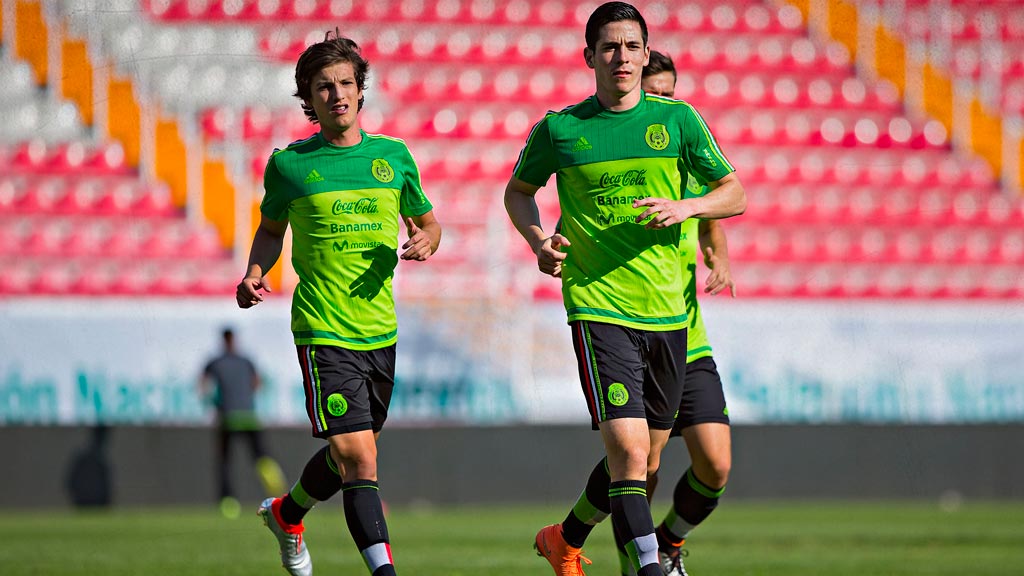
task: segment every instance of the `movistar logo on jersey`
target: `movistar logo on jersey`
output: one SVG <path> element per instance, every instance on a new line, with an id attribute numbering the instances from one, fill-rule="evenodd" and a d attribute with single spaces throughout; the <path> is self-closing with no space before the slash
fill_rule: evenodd
<path id="1" fill-rule="evenodd" d="M 636 224 L 636 215 L 608 214 L 598 214 L 596 218 L 599 224 L 603 226 L 609 226 L 626 223 Z"/>
<path id="2" fill-rule="evenodd" d="M 335 201 L 332 207 L 332 212 L 334 215 L 347 214 L 378 214 L 377 197 L 364 197 L 354 201 L 343 201 L 339 199 Z"/>
<path id="3" fill-rule="evenodd" d="M 572 152 L 577 152 L 590 150 L 594 147 L 590 144 L 585 137 L 581 136 L 576 142 L 572 148 Z"/>
<path id="4" fill-rule="evenodd" d="M 371 172 L 375 179 L 383 183 L 390 183 L 394 178 L 394 171 L 388 162 L 384 159 L 379 158 L 372 161 Z"/>
<path id="5" fill-rule="evenodd" d="M 341 242 L 334 241 L 332 246 L 333 252 L 343 252 L 349 250 L 365 250 L 372 249 L 384 244 L 385 243 L 379 241 L 361 242 L 351 242 L 345 240 Z"/>
<path id="6" fill-rule="evenodd" d="M 669 135 L 664 124 L 653 124 L 648 126 L 645 136 L 645 140 L 649 147 L 655 150 L 664 150 L 669 145 Z"/>
<path id="7" fill-rule="evenodd" d="M 621 173 L 613 174 L 606 172 L 600 177 L 599 184 L 601 187 L 622 186 L 629 186 L 646 185 L 645 175 L 647 170 L 631 169 Z"/>
<path id="8" fill-rule="evenodd" d="M 324 181 L 326 179 L 318 173 L 316 169 L 313 169 L 307 176 L 304 181 L 305 184 L 310 184 Z"/>

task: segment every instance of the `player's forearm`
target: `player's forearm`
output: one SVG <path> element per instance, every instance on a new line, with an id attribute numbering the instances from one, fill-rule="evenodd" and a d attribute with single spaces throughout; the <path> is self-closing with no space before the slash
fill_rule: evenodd
<path id="1" fill-rule="evenodd" d="M 531 196 L 507 188 L 504 199 L 505 206 L 510 219 L 515 227 L 529 244 L 535 254 L 547 237 L 541 226 L 539 212 L 535 199 Z"/>
<path id="2" fill-rule="evenodd" d="M 272 233 L 260 226 L 255 233 L 249 256 L 246 275 L 250 277 L 261 277 L 268 273 L 280 257 L 283 247 L 283 236 Z"/>
<path id="3" fill-rule="evenodd" d="M 431 255 L 435 253 L 438 249 L 442 234 L 442 228 L 439 222 L 434 221 L 429 223 L 424 224 L 421 229 L 426 233 L 430 240 Z"/>
<path id="4" fill-rule="evenodd" d="M 733 174 L 720 181 L 718 185 L 703 196 L 684 200 L 691 203 L 694 212 L 693 216 L 706 219 L 720 219 L 735 216 L 743 213 L 747 206 L 745 191 L 739 179 Z"/>
<path id="5" fill-rule="evenodd" d="M 702 254 L 706 254 L 709 247 L 715 257 L 722 260 L 728 261 L 728 249 L 726 236 L 722 224 L 713 219 L 700 221 L 698 238 Z"/>

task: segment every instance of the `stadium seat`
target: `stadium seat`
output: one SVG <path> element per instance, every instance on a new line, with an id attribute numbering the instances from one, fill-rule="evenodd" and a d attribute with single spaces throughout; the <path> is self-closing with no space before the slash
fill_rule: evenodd
<path id="1" fill-rule="evenodd" d="M 791 4 L 646 0 L 639 3 L 652 28 L 652 47 L 671 54 L 680 68 L 676 96 L 696 104 L 748 186 L 751 210 L 728 227 L 734 255 L 765 278 L 751 279 L 756 294 L 792 297 L 973 297 L 1016 292 L 1007 270 L 1024 257 L 1024 209 L 1018 199 L 998 196 L 1000 184 L 989 166 L 954 155 L 943 125 L 907 117 L 895 86 L 856 75 L 847 48 L 808 36 L 800 10 Z M 195 115 L 208 143 L 241 146 L 257 192 L 269 151 L 315 132 L 292 99 L 294 60 L 308 43 L 323 39 L 323 22 L 335 22 L 360 44 L 373 66 L 362 128 L 406 138 L 420 166 L 426 188 L 460 243 L 494 243 L 481 221 L 504 217 L 500 194 L 527 132 L 547 109 L 558 109 L 593 94 L 593 76 L 582 64 L 580 31 L 593 5 L 560 0 L 413 0 L 317 2 L 313 0 L 144 0 L 142 17 L 94 17 L 105 58 L 134 65 L 120 68 L 172 114 Z M 182 282 L 165 288 L 164 274 L 188 275 L 207 259 L 219 266 L 228 260 L 216 231 L 185 224 L 167 186 L 147 181 L 125 163 L 126 152 L 117 141 L 94 143 L 73 108 L 41 102 L 28 65 L 0 65 L 0 100 L 19 114 L 0 141 L 0 214 L 28 218 L 29 226 L 11 224 L 0 236 L 9 252 L 38 259 L 9 284 L 65 291 L 71 277 L 88 292 L 215 294 L 234 285 L 236 269 L 201 283 Z M 958 40 L 949 63 L 959 75 L 976 79 L 997 60 L 981 57 L 980 40 L 993 31 L 1005 38 L 1024 38 L 1024 9 L 997 2 L 955 4 L 943 27 Z M 1023 58 L 1012 50 L 1000 63 L 1003 109 L 1024 110 Z M 911 0 L 901 31 L 933 36 L 922 1 Z M 950 268 L 960 262 L 986 265 L 1002 274 L 972 271 L 981 278 L 971 283 Z M 471 278 L 473 257 L 444 253 L 460 271 L 452 277 Z M 546 223 L 559 215 L 554 193 L 543 192 L 541 212 Z M 162 259 L 160 272 L 128 264 L 141 256 Z M 519 242 L 510 242 L 508 258 L 533 258 Z M 45 259 L 65 252 L 77 263 L 53 267 Z M 911 268 L 929 261 L 929 272 L 918 275 Z M 455 292 L 455 280 L 442 279 L 445 289 Z M 538 297 L 559 298 L 539 288 Z M 201 60 L 199 53 L 222 55 Z"/>

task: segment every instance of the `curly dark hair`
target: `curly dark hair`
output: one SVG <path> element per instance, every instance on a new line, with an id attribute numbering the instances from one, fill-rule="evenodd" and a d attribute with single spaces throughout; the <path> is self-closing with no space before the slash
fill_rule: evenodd
<path id="1" fill-rule="evenodd" d="M 367 78 L 369 74 L 369 64 L 362 56 L 358 45 L 353 40 L 341 36 L 337 27 L 335 30 L 326 32 L 324 41 L 311 45 L 305 49 L 298 59 L 295 71 L 296 91 L 293 95 L 302 101 L 301 107 L 310 122 L 316 124 L 318 120 L 312 107 L 305 103 L 312 99 L 312 78 L 324 68 L 342 62 L 349 62 L 354 70 L 356 82 L 360 91 L 365 91 Z M 363 107 L 365 98 L 360 96 L 357 111 Z"/>

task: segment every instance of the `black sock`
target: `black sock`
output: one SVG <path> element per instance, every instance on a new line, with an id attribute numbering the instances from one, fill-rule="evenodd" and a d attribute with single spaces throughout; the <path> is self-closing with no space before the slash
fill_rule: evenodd
<path id="1" fill-rule="evenodd" d="M 614 528 L 619 534 L 638 576 L 661 576 L 661 571 L 658 556 L 657 540 L 654 534 L 654 528 L 646 493 L 646 481 L 626 480 L 610 483 L 608 492 Z"/>
<path id="2" fill-rule="evenodd" d="M 626 549 L 624 541 L 613 520 L 612 525 L 613 536 L 619 560 L 620 572 L 622 576 L 627 576 L 635 572 L 635 568 L 632 566 L 632 562 Z"/>
<path id="3" fill-rule="evenodd" d="M 299 524 L 305 515 L 317 502 L 328 500 L 342 488 L 342 480 L 336 464 L 330 456 L 329 446 L 325 446 L 310 458 L 306 465 L 300 478 L 285 497 L 283 498 L 280 511 L 282 519 L 289 524 Z"/>
<path id="4" fill-rule="evenodd" d="M 607 466 L 607 459 L 603 458 L 592 471 L 584 490 L 562 524 L 563 537 L 569 545 L 578 548 L 582 547 L 593 528 L 607 516 L 610 512 L 608 489 L 610 478 Z"/>
<path id="5" fill-rule="evenodd" d="M 672 544 L 669 540 L 677 542 L 687 537 L 690 531 L 708 517 L 718 505 L 720 496 L 724 493 L 725 487 L 717 489 L 709 487 L 697 478 L 691 466 L 677 483 L 673 495 L 673 504 L 672 509 L 659 527 L 658 534 L 660 547 Z"/>
<path id="6" fill-rule="evenodd" d="M 388 531 L 385 520 L 377 482 L 370 480 L 354 480 L 343 485 L 343 502 L 347 525 L 355 543 L 373 576 L 390 576 L 395 574 L 391 553 Z"/>

